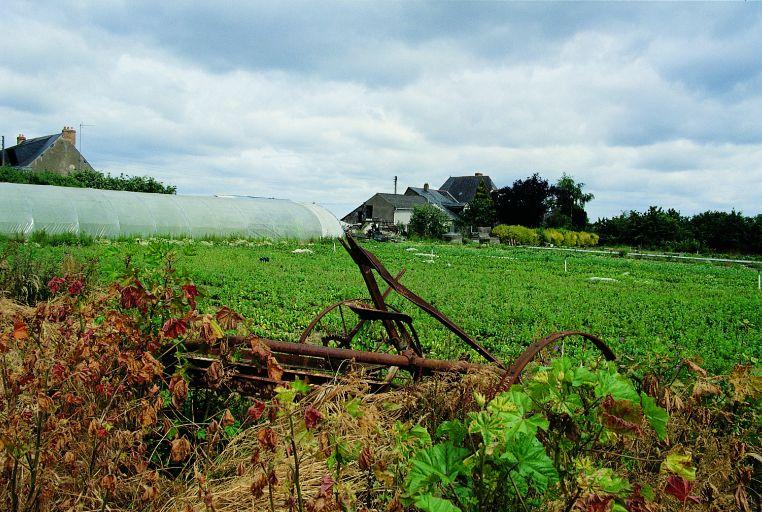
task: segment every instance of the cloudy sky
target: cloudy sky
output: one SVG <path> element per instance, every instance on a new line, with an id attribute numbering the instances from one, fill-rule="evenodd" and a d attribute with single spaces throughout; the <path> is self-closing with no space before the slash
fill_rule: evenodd
<path id="1" fill-rule="evenodd" d="M 11 1 L 3 4 L 3 51 L 0 60 L 0 133 L 13 143 L 18 132 L 33 138 L 83 123 L 83 152 L 96 169 L 152 176 L 177 186 L 182 194 L 236 193 L 320 202 L 340 216 L 377 191 L 391 192 L 397 174 L 401 190 L 428 182 L 437 187 L 449 176 L 485 172 L 501 187 L 536 171 L 553 180 L 565 171 L 584 183 L 597 198 L 587 208 L 593 219 L 655 204 L 675 207 L 687 214 L 708 209 L 739 209 L 751 215 L 762 211 L 762 4 L 609 4 L 406 2 L 226 2 Z"/>

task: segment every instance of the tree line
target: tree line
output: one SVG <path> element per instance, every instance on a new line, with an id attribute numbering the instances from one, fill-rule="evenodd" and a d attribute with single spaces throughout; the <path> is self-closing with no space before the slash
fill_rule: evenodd
<path id="1" fill-rule="evenodd" d="M 115 176 L 98 171 L 82 170 L 76 170 L 66 175 L 59 174 L 48 171 L 32 171 L 7 167 L 0 167 L 0 182 L 42 185 L 49 185 L 69 187 L 102 189 L 124 191 L 169 194 L 176 194 L 176 186 L 166 185 L 150 176 L 130 176 L 122 174 Z"/>
<path id="2" fill-rule="evenodd" d="M 610 218 L 602 218 L 591 224 L 585 207 L 595 196 L 584 190 L 585 184 L 564 173 L 554 184 L 535 173 L 524 179 L 517 179 L 513 184 L 491 192 L 481 182 L 475 195 L 460 216 L 460 228 L 465 231 L 472 227 L 519 226 L 536 229 L 550 229 L 597 233 L 600 244 L 611 246 L 629 246 L 647 249 L 687 252 L 712 252 L 746 254 L 762 254 L 762 215 L 748 217 L 739 212 L 706 211 L 692 216 L 683 216 L 677 210 L 651 206 L 646 212 L 628 211 Z M 417 232 L 425 226 L 426 235 L 445 232 L 448 218 L 432 207 L 415 215 L 411 227 Z M 417 222 L 425 217 L 425 222 Z"/>

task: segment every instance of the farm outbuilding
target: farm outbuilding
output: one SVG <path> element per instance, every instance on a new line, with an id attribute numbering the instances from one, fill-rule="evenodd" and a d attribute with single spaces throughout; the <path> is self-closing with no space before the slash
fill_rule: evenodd
<path id="1" fill-rule="evenodd" d="M 27 235 L 41 231 L 51 234 L 71 233 L 110 238 L 130 236 L 217 237 L 238 236 L 242 237 L 303 240 L 343 235 L 341 225 L 334 215 L 318 205 L 284 200 L 236 196 L 214 197 L 171 195 L 35 185 L 0 183 L 0 233 L 8 235 L 22 234 Z"/>

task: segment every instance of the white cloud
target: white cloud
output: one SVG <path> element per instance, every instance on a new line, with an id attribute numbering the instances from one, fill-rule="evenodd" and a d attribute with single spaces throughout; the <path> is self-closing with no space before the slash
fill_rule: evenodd
<path id="1" fill-rule="evenodd" d="M 707 15 L 681 15 L 674 31 L 662 31 L 664 7 L 638 7 L 637 23 L 623 23 L 620 5 L 583 22 L 572 15 L 568 22 L 539 8 L 522 6 L 519 19 L 484 16 L 466 20 L 476 30 L 456 30 L 459 15 L 479 11 L 480 5 L 458 5 L 455 13 L 439 12 L 429 20 L 422 4 L 411 14 L 395 4 L 394 9 L 351 9 L 341 24 L 326 14 L 313 24 L 297 13 L 243 12 L 240 19 L 229 12 L 200 24 L 198 11 L 159 9 L 147 25 L 125 23 L 131 18 L 148 19 L 128 3 L 110 17 L 95 6 L 62 6 L 46 15 L 26 12 L 25 4 L 13 4 L 6 21 L 6 41 L 13 41 L 12 51 L 0 61 L 0 130 L 9 137 L 20 131 L 34 137 L 85 121 L 84 152 L 97 169 L 148 175 L 178 185 L 181 193 L 238 193 L 318 201 L 341 214 L 379 190 L 391 191 L 393 175 L 400 176 L 400 186 L 440 185 L 448 176 L 483 171 L 502 186 L 536 172 L 553 179 L 568 171 L 597 196 L 588 208 L 592 218 L 656 204 L 691 212 L 712 208 L 760 213 L 757 195 L 762 188 L 762 94 L 759 87 L 762 65 L 749 47 L 760 40 L 762 19 L 734 8 L 712 7 L 715 30 L 690 31 L 692 23 L 707 25 Z M 279 34 L 260 51 L 249 39 L 264 34 Z M 367 19 L 384 19 L 387 24 L 377 27 Z M 190 41 L 190 50 L 177 41 Z"/>

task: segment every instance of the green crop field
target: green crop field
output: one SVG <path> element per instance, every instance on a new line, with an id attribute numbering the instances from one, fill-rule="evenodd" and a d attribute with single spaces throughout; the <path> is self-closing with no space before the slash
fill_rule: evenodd
<path id="1" fill-rule="evenodd" d="M 407 268 L 403 283 L 437 307 L 496 354 L 510 360 L 531 340 L 556 330 L 580 329 L 602 336 L 620 356 L 644 363 L 662 355 L 699 356 L 710 370 L 724 371 L 739 362 L 758 360 L 762 355 L 762 293 L 757 288 L 757 270 L 738 266 L 650 261 L 582 254 L 572 254 L 504 247 L 456 246 L 412 243 L 365 243 L 393 273 Z M 178 267 L 205 291 L 200 308 L 225 304 L 239 311 L 252 322 L 254 333 L 275 339 L 295 341 L 313 317 L 327 305 L 342 299 L 368 296 L 358 270 L 341 246 L 328 241 L 307 245 L 243 241 L 178 241 L 168 245 L 178 256 Z M 28 246 L 36 258 L 61 259 L 67 252 L 80 260 L 96 259 L 99 278 L 105 283 L 119 273 L 128 254 L 138 264 L 146 258 L 152 244 L 124 241 L 77 247 Z M 415 308 L 396 297 L 391 303 L 412 314 L 424 348 L 430 356 L 454 358 L 466 351 L 463 343 Z M 293 253 L 298 247 L 312 252 Z"/>

